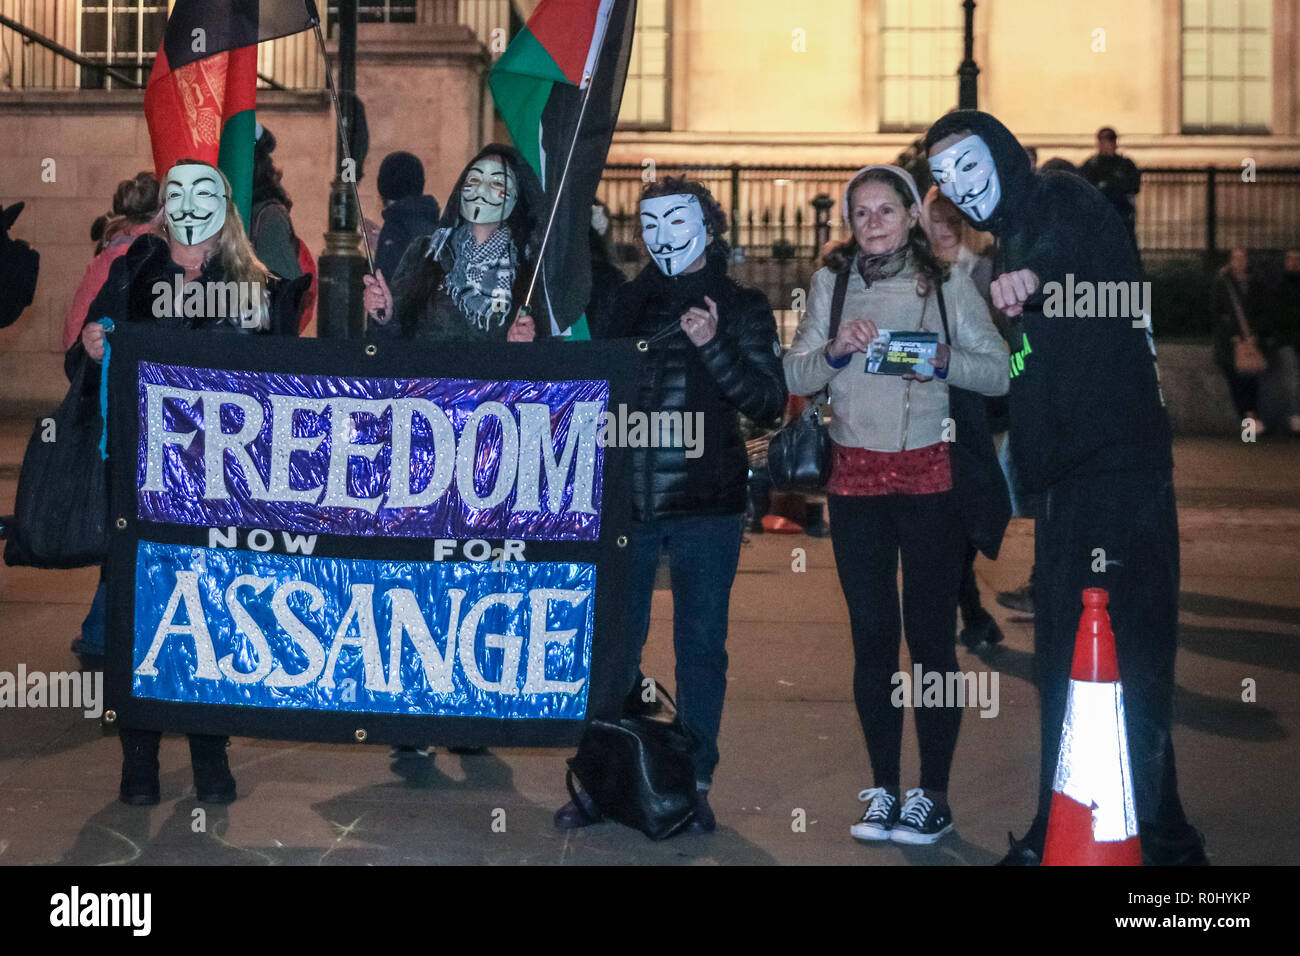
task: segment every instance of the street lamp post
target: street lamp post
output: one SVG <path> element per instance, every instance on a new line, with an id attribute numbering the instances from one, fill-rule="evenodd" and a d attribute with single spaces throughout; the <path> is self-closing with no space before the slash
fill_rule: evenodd
<path id="1" fill-rule="evenodd" d="M 959 80 L 959 109 L 978 109 L 977 77 L 980 71 L 974 59 L 973 52 L 974 31 L 973 26 L 974 10 L 976 5 L 975 0 L 964 0 L 963 4 L 965 17 L 964 36 L 964 58 L 958 70 Z"/>
<path id="2" fill-rule="evenodd" d="M 325 234 L 326 248 L 319 260 L 318 336 L 324 338 L 360 338 L 365 332 L 365 318 L 361 300 L 362 280 L 367 271 L 367 259 L 358 247 L 359 210 L 353 194 L 353 184 L 344 179 L 344 175 L 356 177 L 356 168 L 345 168 L 344 142 L 353 143 L 353 128 L 355 120 L 355 70 L 357 27 L 357 0 L 340 0 L 338 7 L 339 98 L 341 107 L 340 140 L 336 145 L 336 174 L 331 185 L 329 207 L 329 231 Z"/>

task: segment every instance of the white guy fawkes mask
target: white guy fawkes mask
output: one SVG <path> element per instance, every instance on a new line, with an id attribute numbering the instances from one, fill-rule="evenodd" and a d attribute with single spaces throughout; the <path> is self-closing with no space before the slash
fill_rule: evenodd
<path id="1" fill-rule="evenodd" d="M 178 164 L 169 171 L 165 179 L 164 206 L 170 234 L 185 245 L 195 245 L 219 233 L 225 221 L 227 200 L 220 174 L 212 167 L 205 164 Z"/>
<path id="2" fill-rule="evenodd" d="M 656 265 L 666 276 L 675 276 L 693 263 L 704 251 L 708 238 L 703 211 L 697 198 L 689 194 L 676 194 L 641 200 L 640 208 L 643 239 Z"/>
<path id="3" fill-rule="evenodd" d="M 504 223 L 515 208 L 517 195 L 517 185 L 515 177 L 509 166 L 498 159 L 489 157 L 475 162 L 466 173 L 462 190 L 460 205 L 461 217 L 472 223 Z"/>
<path id="4" fill-rule="evenodd" d="M 942 194 L 953 202 L 964 215 L 975 222 L 983 222 L 992 215 L 1001 198 L 1000 182 L 991 152 L 981 136 L 971 135 L 929 158 L 930 171 Z"/>

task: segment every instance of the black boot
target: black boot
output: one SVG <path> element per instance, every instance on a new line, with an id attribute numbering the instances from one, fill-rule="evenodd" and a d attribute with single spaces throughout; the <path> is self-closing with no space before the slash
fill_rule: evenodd
<path id="1" fill-rule="evenodd" d="M 196 795 L 200 802 L 219 804 L 228 804 L 236 800 L 236 785 L 228 764 L 226 752 L 228 737 L 191 734 L 189 740 Z"/>
<path id="2" fill-rule="evenodd" d="M 157 805 L 160 801 L 159 767 L 158 758 L 161 735 L 158 731 L 136 730 L 119 727 L 119 736 L 123 753 L 123 762 L 119 798 L 123 803 L 141 806 Z"/>

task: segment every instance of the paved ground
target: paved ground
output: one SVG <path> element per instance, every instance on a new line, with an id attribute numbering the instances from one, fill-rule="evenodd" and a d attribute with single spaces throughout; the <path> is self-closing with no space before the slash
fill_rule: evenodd
<path id="1" fill-rule="evenodd" d="M 732 603 L 731 676 L 714 800 L 721 828 L 709 837 L 684 837 L 658 844 L 611 824 L 566 836 L 551 829 L 551 813 L 565 799 L 562 752 L 512 749 L 464 759 L 443 753 L 402 777 L 392 771 L 386 747 L 309 745 L 237 739 L 230 752 L 242 799 L 225 809 L 206 808 L 206 827 L 197 828 L 185 738 L 164 740 L 161 807 L 127 808 L 116 801 L 120 752 L 116 739 L 75 711 L 0 710 L 0 863 L 579 863 L 988 864 L 1001 857 L 1009 828 L 1021 829 L 1030 817 L 1037 759 L 1036 696 L 1029 682 L 1033 624 L 988 602 L 1007 634 L 1006 644 L 982 659 L 960 651 L 964 669 L 990 668 L 1000 673 L 1000 713 L 992 720 L 966 714 L 950 787 L 958 832 L 932 848 L 858 845 L 846 831 L 860 811 L 854 795 L 869 782 L 865 751 L 850 698 L 851 659 L 844 608 L 826 539 L 757 536 L 744 551 Z M 1176 446 L 1183 539 L 1182 637 L 1174 729 L 1184 801 L 1217 864 L 1275 864 L 1300 862 L 1295 781 L 1300 693 L 1300 444 L 1195 440 Z M 76 664 L 68 649 L 94 588 L 96 571 L 46 572 L 0 568 L 0 671 L 69 669 Z M 1001 561 L 977 566 L 985 592 L 1019 585 L 1029 571 L 1032 527 L 1014 522 Z M 660 591 L 645 668 L 671 686 L 671 596 Z M 10 508 L 27 424 L 0 421 L 0 514 Z M 905 736 L 904 781 L 918 773 L 911 719 Z M 807 572 L 791 571 L 793 547 L 807 548 Z M 1258 702 L 1240 701 L 1244 678 L 1257 681 Z M 803 811 L 805 831 L 791 825 Z"/>

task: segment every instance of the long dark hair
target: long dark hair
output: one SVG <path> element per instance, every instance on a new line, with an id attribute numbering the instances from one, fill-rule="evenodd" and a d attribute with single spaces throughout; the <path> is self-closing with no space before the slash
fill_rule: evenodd
<path id="1" fill-rule="evenodd" d="M 918 221 L 908 232 L 906 246 L 917 271 L 917 295 L 923 297 L 929 294 L 932 284 L 940 285 L 949 278 L 950 268 L 934 254 L 920 220 L 923 210 L 918 207 L 911 190 L 896 174 L 884 169 L 870 169 L 852 181 L 846 192 L 850 211 L 854 192 L 864 183 L 877 182 L 889 185 L 898 196 L 905 210 L 917 209 Z M 864 252 L 852 234 L 848 239 L 832 247 L 823 257 L 823 264 L 837 274 L 851 268 L 859 255 Z"/>

